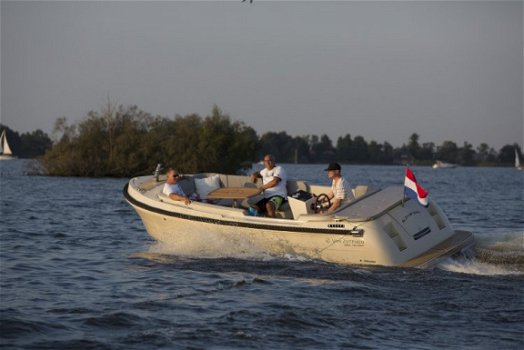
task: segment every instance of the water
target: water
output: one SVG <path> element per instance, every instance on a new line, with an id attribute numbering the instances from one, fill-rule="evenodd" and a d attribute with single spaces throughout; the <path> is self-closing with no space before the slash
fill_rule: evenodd
<path id="1" fill-rule="evenodd" d="M 0 347 L 7 349 L 333 349 L 347 348 L 368 349 L 521 349 L 524 345 L 524 173 L 514 169 L 474 168 L 440 169 L 412 168 L 418 179 L 449 216 L 455 227 L 474 231 L 479 244 L 473 258 L 449 259 L 431 270 L 335 265 L 291 256 L 275 258 L 261 252 L 231 249 L 226 242 L 215 241 L 217 248 L 213 254 L 197 252 L 181 257 L 176 248 L 157 244 L 149 238 L 139 218 L 123 199 L 121 191 L 127 179 L 50 178 L 24 175 L 24 160 L 0 162 L 1 202 L 0 239 Z M 403 183 L 403 167 L 345 166 L 343 170 L 353 184 L 364 183 L 379 187 Z M 289 175 L 328 184 L 322 165 L 285 165 Z"/>

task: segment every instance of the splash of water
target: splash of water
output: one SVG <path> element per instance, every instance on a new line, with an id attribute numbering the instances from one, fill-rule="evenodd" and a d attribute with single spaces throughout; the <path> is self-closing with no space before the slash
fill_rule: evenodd
<path id="1" fill-rule="evenodd" d="M 188 235 L 184 235 L 173 237 L 173 240 L 166 242 L 157 242 L 149 247 L 149 253 L 167 255 L 173 255 L 190 258 L 195 257 L 212 259 L 219 258 L 249 259 L 266 261 L 275 259 L 276 256 L 268 254 L 266 249 L 255 241 L 244 235 L 225 233 L 219 235 L 208 232 L 201 232 L 195 231 Z M 293 256 L 291 251 L 287 256 Z M 280 258 L 287 255 L 283 254 Z"/>
<path id="2" fill-rule="evenodd" d="M 516 232 L 509 232 L 493 235 L 495 234 L 476 235 L 477 244 L 473 256 L 464 256 L 457 258 L 450 258 L 443 261 L 438 267 L 449 271 L 463 273 L 483 275 L 524 275 L 524 232 L 518 231 Z"/>
<path id="3" fill-rule="evenodd" d="M 172 241 L 166 242 L 157 242 L 149 247 L 148 252 L 142 253 L 143 257 L 157 261 L 168 259 L 169 261 L 174 255 L 178 258 L 192 258 L 196 257 L 206 259 L 227 258 L 263 261 L 281 260 L 302 262 L 312 260 L 296 253 L 288 246 L 282 246 L 278 254 L 269 254 L 266 247 L 245 235 L 225 233 L 218 235 L 208 232 L 200 232 L 196 230 L 190 234 L 172 237 Z M 524 232 L 508 232 L 493 234 L 482 234 L 476 236 L 477 244 L 473 254 L 446 259 L 437 266 L 444 270 L 461 273 L 481 275 L 524 275 Z"/>
<path id="4" fill-rule="evenodd" d="M 460 273 L 479 275 L 493 276 L 500 275 L 524 275 L 524 271 L 514 267 L 510 266 L 498 265 L 489 263 L 485 263 L 480 261 L 476 259 L 468 260 L 456 260 L 452 258 L 448 258 L 439 264 L 438 267 L 448 271 Z"/>

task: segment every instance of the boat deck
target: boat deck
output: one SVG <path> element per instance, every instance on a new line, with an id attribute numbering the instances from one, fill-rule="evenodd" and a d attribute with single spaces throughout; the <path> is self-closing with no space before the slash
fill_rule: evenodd
<path id="1" fill-rule="evenodd" d="M 386 211 L 400 204 L 403 196 L 403 186 L 389 187 L 383 190 L 374 189 L 367 186 L 360 185 L 353 190 L 356 200 L 339 209 L 333 216 L 351 222 L 358 222 L 369 221 L 381 215 Z M 213 174 L 204 173 L 195 175 L 184 176 L 180 184 L 185 193 L 202 195 L 198 191 L 197 181 L 219 175 L 221 189 L 250 188 L 256 187 L 248 176 Z M 245 198 L 234 199 L 227 196 L 221 199 L 216 198 L 203 200 L 199 203 L 210 205 L 216 208 L 220 207 L 227 208 L 230 214 L 239 215 L 246 215 L 244 210 L 261 199 L 263 195 L 249 196 Z M 168 197 L 160 194 L 165 182 L 165 176 L 161 176 L 158 181 L 150 178 L 138 184 L 139 190 L 146 196 L 152 199 L 174 204 Z M 315 195 L 329 192 L 330 187 L 315 185 L 311 186 L 304 181 L 288 180 L 287 186 L 289 195 L 299 190 L 305 191 Z M 285 219 L 298 219 L 299 215 L 294 215 L 291 206 L 286 202 L 277 213 L 278 218 Z M 308 209 L 304 209 L 300 217 L 312 216 L 304 214 L 314 214 Z M 379 192 L 381 196 L 373 196 Z M 227 194 L 231 191 L 221 191 Z"/>

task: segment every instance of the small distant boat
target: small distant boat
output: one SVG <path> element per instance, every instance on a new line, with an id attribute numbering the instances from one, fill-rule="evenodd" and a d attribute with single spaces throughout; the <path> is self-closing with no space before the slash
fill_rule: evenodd
<path id="1" fill-rule="evenodd" d="M 8 143 L 6 134 L 6 130 L 4 129 L 0 137 L 0 160 L 9 160 L 16 159 L 17 157 L 13 155 L 10 147 Z"/>
<path id="2" fill-rule="evenodd" d="M 445 162 L 438 160 L 433 164 L 432 168 L 436 169 L 445 168 L 454 168 L 458 165 L 454 164 Z"/>
<path id="3" fill-rule="evenodd" d="M 524 168 L 520 163 L 520 160 L 518 152 L 516 148 L 515 149 L 515 168 L 519 170 L 523 170 Z"/>

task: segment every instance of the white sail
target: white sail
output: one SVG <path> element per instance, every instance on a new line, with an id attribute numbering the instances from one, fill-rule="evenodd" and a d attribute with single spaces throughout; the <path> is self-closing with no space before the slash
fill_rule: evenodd
<path id="1" fill-rule="evenodd" d="M 2 151 L 1 154 L 6 155 L 12 155 L 12 152 L 7 141 L 6 132 L 4 129 L 0 137 L 0 143 L 2 148 L 1 151 Z"/>
<path id="2" fill-rule="evenodd" d="M 515 151 L 515 168 L 520 168 L 520 161 L 519 156 L 516 148 Z"/>

